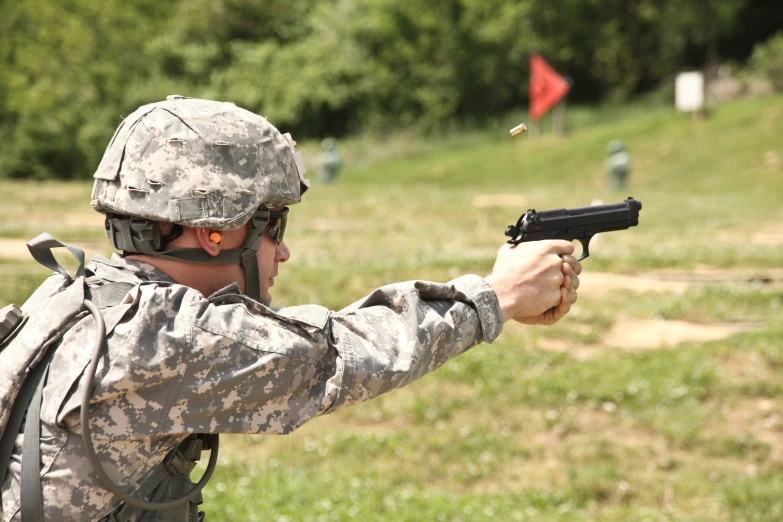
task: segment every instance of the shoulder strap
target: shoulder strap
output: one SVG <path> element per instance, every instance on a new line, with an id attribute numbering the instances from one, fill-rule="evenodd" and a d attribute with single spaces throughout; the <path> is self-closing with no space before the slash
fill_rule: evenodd
<path id="1" fill-rule="evenodd" d="M 17 398 L 11 413 L 4 435 L 0 441 L 0 484 L 2 484 L 6 473 L 8 469 L 16 438 L 22 425 L 27 408 L 33 398 L 33 395 L 42 379 L 43 374 L 48 368 L 53 352 L 52 350 L 35 368 L 26 380 Z"/>
<path id="2" fill-rule="evenodd" d="M 29 405 L 24 431 L 24 441 L 22 455 L 21 484 L 21 511 L 22 519 L 26 522 L 43 522 L 43 501 L 40 471 L 40 413 L 42 398 L 42 394 L 49 368 L 51 356 L 47 354 L 47 360 L 40 363 L 36 369 L 42 368 L 43 370 L 37 378 L 35 395 Z M 50 353 L 54 352 L 53 348 Z"/>
<path id="3" fill-rule="evenodd" d="M 88 278 L 88 286 L 86 292 L 86 298 L 90 300 L 97 305 L 100 309 L 113 307 L 120 303 L 130 290 L 136 286 L 135 284 L 123 282 L 112 282 L 100 285 L 91 285 Z"/>
<path id="4" fill-rule="evenodd" d="M 67 271 L 55 259 L 51 251 L 52 248 L 61 247 L 68 249 L 70 253 L 75 256 L 79 264 L 75 278 L 83 277 L 85 273 L 85 253 L 80 249 L 57 240 L 48 233 L 42 233 L 27 243 L 28 249 L 35 260 L 44 266 L 53 270 L 61 274 L 69 281 L 73 279 Z"/>

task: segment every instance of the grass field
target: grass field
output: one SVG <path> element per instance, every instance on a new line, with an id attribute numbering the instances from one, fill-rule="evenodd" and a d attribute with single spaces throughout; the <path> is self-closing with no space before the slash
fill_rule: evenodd
<path id="1" fill-rule="evenodd" d="M 488 274 L 505 228 L 525 210 L 587 205 L 596 198 L 608 203 L 633 195 L 644 203 L 638 228 L 599 237 L 586 262 L 579 302 L 565 319 L 551 328 L 510 325 L 492 346 L 481 346 L 412 385 L 370 402 L 314 421 L 287 437 L 224 436 L 221 464 L 205 494 L 207 520 L 310 521 L 357 520 L 434 521 L 780 521 L 783 516 L 783 97 L 739 101 L 715 107 L 704 122 L 682 117 L 667 109 L 646 109 L 605 118 L 579 113 L 579 126 L 565 137 L 508 137 L 507 128 L 421 141 L 393 135 L 386 143 L 345 142 L 346 168 L 335 186 L 315 185 L 302 204 L 292 209 L 287 238 L 293 257 L 281 270 L 273 290 L 277 306 L 313 302 L 340 309 L 383 283 L 412 279 L 447 280 L 465 272 Z M 0 180 L 0 305 L 22 301 L 47 273 L 25 259 L 24 241 L 44 230 L 106 255 L 100 220 L 89 208 L 89 184 L 28 184 Z M 607 141 L 617 138 L 626 142 L 634 165 L 628 189 L 620 194 L 607 189 L 603 165 Z"/>

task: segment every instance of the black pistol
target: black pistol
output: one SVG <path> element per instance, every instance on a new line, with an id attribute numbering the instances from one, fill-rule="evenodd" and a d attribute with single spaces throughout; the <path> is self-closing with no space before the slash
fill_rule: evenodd
<path id="1" fill-rule="evenodd" d="M 627 229 L 638 224 L 639 211 L 643 208 L 641 202 L 630 197 L 619 203 L 567 209 L 560 209 L 538 212 L 532 208 L 520 217 L 516 225 L 508 225 L 505 235 L 511 238 L 507 242 L 512 245 L 524 242 L 554 239 L 576 240 L 581 243 L 583 250 L 579 262 L 589 256 L 589 243 L 593 236 L 599 233 Z"/>

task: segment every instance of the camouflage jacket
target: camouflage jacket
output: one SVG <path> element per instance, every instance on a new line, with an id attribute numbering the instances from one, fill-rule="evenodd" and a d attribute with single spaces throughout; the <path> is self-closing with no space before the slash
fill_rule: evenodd
<path id="1" fill-rule="evenodd" d="M 235 284 L 206 298 L 194 289 L 175 283 L 157 268 L 115 256 L 110 260 L 97 255 L 87 267 L 91 283 L 122 282 L 135 284 L 121 303 L 102 310 L 107 330 L 106 354 L 98 366 L 89 417 L 95 449 L 109 476 L 128 491 L 142 482 L 189 433 L 290 433 L 311 418 L 377 397 L 381 394 L 411 382 L 482 341 L 492 342 L 502 330 L 502 314 L 495 294 L 482 277 L 467 275 L 445 284 L 416 281 L 387 285 L 337 313 L 313 304 L 273 310 L 240 294 Z M 114 510 L 120 502 L 100 485 L 84 453 L 79 418 L 82 373 L 88 364 L 94 340 L 94 321 L 89 314 L 65 334 L 52 360 L 41 409 L 42 482 L 46 520 L 65 521 L 98 520 Z M 2 522 L 19 521 L 21 433 L 2 490 Z"/>

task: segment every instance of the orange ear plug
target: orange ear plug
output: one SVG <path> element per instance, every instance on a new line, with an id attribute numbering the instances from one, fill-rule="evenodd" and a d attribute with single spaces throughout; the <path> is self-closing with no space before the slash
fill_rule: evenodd
<path id="1" fill-rule="evenodd" d="M 209 236 L 210 241 L 218 244 L 221 242 L 222 238 L 220 234 L 216 232 L 212 232 Z"/>

